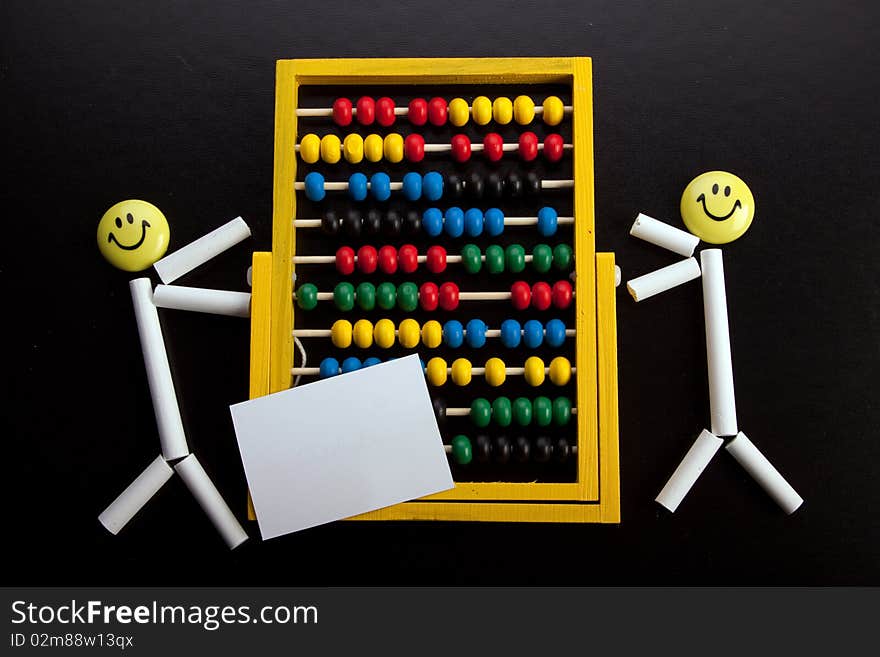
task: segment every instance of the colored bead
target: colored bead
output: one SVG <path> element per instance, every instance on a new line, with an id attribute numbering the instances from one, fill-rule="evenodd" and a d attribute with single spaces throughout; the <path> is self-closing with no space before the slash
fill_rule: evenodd
<path id="1" fill-rule="evenodd" d="M 446 211 L 444 219 L 444 229 L 448 236 L 456 238 L 459 237 L 463 234 L 464 226 L 464 212 L 459 207 L 451 207 Z"/>
<path id="2" fill-rule="evenodd" d="M 504 363 L 500 358 L 494 357 L 487 360 L 485 367 L 485 378 L 488 385 L 492 387 L 497 387 L 502 385 L 506 379 L 506 368 Z"/>
<path id="3" fill-rule="evenodd" d="M 564 357 L 558 356 L 553 359 L 549 366 L 549 378 L 554 385 L 561 386 L 565 385 L 571 380 L 571 365 L 568 359 Z"/>
<path id="4" fill-rule="evenodd" d="M 363 221 L 360 215 L 357 211 L 352 210 L 343 217 L 341 224 L 345 235 L 349 237 L 356 238 L 360 236 L 363 228 Z"/>
<path id="5" fill-rule="evenodd" d="M 317 298 L 318 291 L 316 286 L 308 282 L 307 284 L 301 285 L 297 291 L 297 304 L 300 309 L 305 310 L 311 310 L 315 308 L 317 304 L 318 296 Z"/>
<path id="6" fill-rule="evenodd" d="M 492 451 L 492 446 L 490 438 L 486 435 L 482 434 L 477 436 L 474 441 L 474 458 L 479 462 L 485 463 L 489 461 Z"/>
<path id="7" fill-rule="evenodd" d="M 484 214 L 484 229 L 489 236 L 495 237 L 503 233 L 504 227 L 504 214 L 499 208 L 489 208 Z"/>
<path id="8" fill-rule="evenodd" d="M 537 227 L 540 234 L 545 237 L 555 235 L 557 228 L 557 222 L 558 216 L 555 210 L 552 208 L 544 206 L 538 212 L 538 220 Z"/>
<path id="9" fill-rule="evenodd" d="M 405 312 L 413 312 L 418 306 L 418 288 L 415 283 L 409 282 L 405 282 L 398 287 L 397 294 L 397 304 L 399 308 Z"/>
<path id="10" fill-rule="evenodd" d="M 414 210 L 409 210 L 404 216 L 404 233 L 412 236 L 417 235 L 421 228 L 421 218 L 418 212 Z M 419 192 L 421 188 L 419 185 Z"/>
<path id="11" fill-rule="evenodd" d="M 550 399 L 543 396 L 539 396 L 534 399 L 532 403 L 533 418 L 536 424 L 542 427 L 549 426 L 552 421 L 552 403 Z"/>
<path id="12" fill-rule="evenodd" d="M 368 181 L 365 174 L 358 172 L 351 175 L 349 179 L 348 188 L 349 193 L 352 199 L 359 202 L 363 201 L 367 198 L 368 190 Z"/>
<path id="13" fill-rule="evenodd" d="M 484 147 L 484 154 L 490 162 L 498 162 L 503 156 L 503 139 L 498 133 L 489 133 L 485 135 L 483 143 Z"/>
<path id="14" fill-rule="evenodd" d="M 523 183 L 523 191 L 526 196 L 533 197 L 538 196 L 541 191 L 541 180 L 535 172 L 528 172 L 525 177 Z"/>
<path id="15" fill-rule="evenodd" d="M 321 230 L 325 235 L 334 236 L 339 233 L 341 222 L 335 212 L 329 211 L 322 216 L 321 223 Z"/>
<path id="16" fill-rule="evenodd" d="M 375 172 L 370 179 L 370 191 L 374 199 L 381 201 L 387 201 L 390 197 L 391 192 L 390 183 L 390 177 L 385 172 Z"/>
<path id="17" fill-rule="evenodd" d="M 339 362 L 334 358 L 329 357 L 322 360 L 319 366 L 319 377 L 323 379 L 338 375 L 340 370 Z"/>
<path id="18" fill-rule="evenodd" d="M 420 286 L 419 293 L 419 299 L 422 309 L 429 311 L 435 311 L 439 302 L 439 291 L 437 285 L 431 282 L 425 282 Z"/>
<path id="19" fill-rule="evenodd" d="M 343 141 L 343 155 L 346 161 L 353 164 L 359 163 L 363 160 L 364 154 L 364 142 L 362 137 L 356 133 L 352 133 L 347 135 Z"/>
<path id="20" fill-rule="evenodd" d="M 554 399 L 552 407 L 553 421 L 556 426 L 566 426 L 569 422 L 571 418 L 571 401 L 566 397 L 561 396 Z"/>
<path id="21" fill-rule="evenodd" d="M 570 246 L 563 244 L 558 244 L 553 249 L 553 265 L 559 270 L 563 272 L 571 268 L 573 257 L 573 252 Z"/>
<path id="22" fill-rule="evenodd" d="M 338 125 L 344 127 L 350 125 L 352 120 L 352 102 L 347 98 L 337 98 L 334 102 L 332 108 L 332 117 L 334 122 Z"/>
<path id="23" fill-rule="evenodd" d="M 334 322 L 331 328 L 331 341 L 334 347 L 342 349 L 350 347 L 352 340 L 352 325 L 348 320 L 340 319 Z"/>
<path id="24" fill-rule="evenodd" d="M 511 300 L 514 307 L 518 310 L 524 310 L 528 307 L 531 300 L 531 290 L 527 282 L 517 281 L 511 286 Z"/>
<path id="25" fill-rule="evenodd" d="M 347 246 L 343 246 L 338 249 L 335 255 L 335 264 L 337 272 L 345 276 L 352 274 L 354 270 L 354 250 Z"/>
<path id="26" fill-rule="evenodd" d="M 387 349 L 394 345 L 396 337 L 394 324 L 390 319 L 384 318 L 376 322 L 373 333 L 375 342 L 378 347 L 383 349 Z"/>
<path id="27" fill-rule="evenodd" d="M 503 197 L 504 185 L 502 178 L 497 173 L 493 172 L 485 179 L 484 194 L 486 198 L 494 200 L 500 199 Z"/>
<path id="28" fill-rule="evenodd" d="M 378 263 L 379 269 L 386 274 L 395 274 L 398 268 L 398 256 L 396 248 L 390 245 L 384 245 L 379 249 L 378 256 Z"/>
<path id="29" fill-rule="evenodd" d="M 554 455 L 557 462 L 565 463 L 571 454 L 571 449 L 566 438 L 560 436 L 554 444 Z"/>
<path id="30" fill-rule="evenodd" d="M 465 435 L 457 435 L 451 440 L 452 454 L 455 461 L 460 465 L 465 465 L 471 462 L 472 458 L 472 448 L 470 440 Z"/>
<path id="31" fill-rule="evenodd" d="M 430 385 L 439 387 L 445 384 L 447 379 L 447 365 L 445 360 L 439 357 L 434 357 L 429 360 L 426 366 L 426 376 Z"/>
<path id="32" fill-rule="evenodd" d="M 507 437 L 502 435 L 495 438 L 492 449 L 492 453 L 495 461 L 500 464 L 505 464 L 510 460 L 513 450 L 512 444 Z"/>
<path id="33" fill-rule="evenodd" d="M 429 201 L 435 201 L 440 199 L 443 194 L 443 177 L 437 172 L 429 172 L 424 175 L 422 185 L 424 197 Z"/>
<path id="34" fill-rule="evenodd" d="M 373 325 L 369 320 L 361 319 L 356 321 L 353 327 L 353 341 L 356 346 L 363 349 L 371 347 L 373 342 Z"/>
<path id="35" fill-rule="evenodd" d="M 420 126 L 424 125 L 427 121 L 428 109 L 428 102 L 423 98 L 416 98 L 411 100 L 408 106 L 408 119 L 413 125 Z"/>
<path id="36" fill-rule="evenodd" d="M 381 364 L 382 360 L 376 357 L 368 357 L 363 361 L 362 366 L 364 368 L 370 367 L 374 365 Z"/>
<path id="37" fill-rule="evenodd" d="M 439 289 L 438 302 L 440 307 L 444 310 L 449 311 L 455 310 L 458 306 L 459 302 L 459 288 L 454 282 L 444 282 Z"/>
<path id="38" fill-rule="evenodd" d="M 556 96 L 549 96 L 543 100 L 543 111 L 542 118 L 545 124 L 552 126 L 558 125 L 562 120 L 564 116 L 564 106 L 562 100 Z"/>
<path id="39" fill-rule="evenodd" d="M 375 112 L 375 119 L 378 124 L 384 127 L 388 127 L 394 124 L 395 118 L 395 105 L 393 100 L 388 97 L 381 97 L 376 101 Z"/>
<path id="40" fill-rule="evenodd" d="M 358 122 L 362 125 L 370 125 L 373 123 L 375 116 L 375 101 L 370 97 L 365 96 L 360 98 L 359 98 L 356 104 L 356 117 Z"/>
<path id="41" fill-rule="evenodd" d="M 348 357 L 342 361 L 341 368 L 341 373 L 345 374 L 351 372 L 361 369 L 363 365 L 361 361 L 356 357 Z"/>
<path id="42" fill-rule="evenodd" d="M 529 399 L 522 397 L 514 399 L 513 406 L 513 418 L 516 423 L 521 426 L 528 426 L 532 420 L 532 405 Z"/>
<path id="43" fill-rule="evenodd" d="M 455 98 L 450 101 L 448 108 L 448 113 L 449 121 L 453 126 L 458 127 L 464 126 L 467 122 L 469 118 L 469 109 L 467 101 L 461 98 Z"/>
<path id="44" fill-rule="evenodd" d="M 402 320 L 398 328 L 398 335 L 399 341 L 402 347 L 409 349 L 416 347 L 419 343 L 420 339 L 420 328 L 417 321 L 411 318 L 407 318 Z"/>
<path id="45" fill-rule="evenodd" d="M 321 140 L 316 134 L 306 134 L 300 142 L 300 147 L 299 151 L 300 157 L 305 163 L 312 164 L 316 163 L 320 157 L 320 148 Z"/>
<path id="46" fill-rule="evenodd" d="M 535 113 L 535 105 L 531 98 L 527 96 L 521 95 L 516 97 L 513 103 L 513 111 L 516 122 L 521 125 L 527 125 L 533 121 Z"/>
<path id="47" fill-rule="evenodd" d="M 445 100 L 438 97 L 433 97 L 428 103 L 427 113 L 428 115 L 428 121 L 435 126 L 440 126 L 444 125 L 447 119 L 447 104 Z"/>
<path id="48" fill-rule="evenodd" d="M 402 228 L 402 220 L 399 214 L 393 210 L 389 210 L 381 220 L 381 229 L 384 234 L 389 237 L 397 237 L 400 235 Z"/>
<path id="49" fill-rule="evenodd" d="M 371 209 L 364 216 L 361 221 L 363 232 L 368 235 L 377 235 L 381 232 L 382 222 L 382 214 L 377 210 Z"/>
<path id="50" fill-rule="evenodd" d="M 432 399 L 432 404 L 435 416 L 439 424 L 444 424 L 447 416 L 447 407 L 446 402 L 440 397 Z"/>
<path id="51" fill-rule="evenodd" d="M 515 348 L 519 346 L 521 339 L 521 325 L 516 319 L 508 319 L 503 321 L 500 327 L 500 337 L 502 345 L 507 348 Z"/>
<path id="52" fill-rule="evenodd" d="M 336 164 L 341 158 L 341 142 L 338 136 L 333 134 L 326 134 L 321 139 L 320 148 L 321 158 L 325 163 Z"/>
<path id="53" fill-rule="evenodd" d="M 518 153 L 520 158 L 524 161 L 532 161 L 537 157 L 538 149 L 538 139 L 534 132 L 527 131 L 522 133 L 519 138 L 518 145 Z"/>
<path id="54" fill-rule="evenodd" d="M 468 236 L 475 237 L 479 236 L 483 232 L 484 218 L 482 211 L 476 208 L 469 208 L 464 215 L 464 231 Z"/>
<path id="55" fill-rule="evenodd" d="M 405 273 L 412 273 L 416 271 L 418 266 L 418 250 L 413 244 L 406 244 L 400 247 L 398 254 L 398 260 L 401 271 Z"/>
<path id="56" fill-rule="evenodd" d="M 426 261 L 425 263 L 428 270 L 435 274 L 443 272 L 446 268 L 447 264 L 447 253 L 444 247 L 438 245 L 434 245 L 429 247 L 426 253 Z"/>
<path id="57" fill-rule="evenodd" d="M 487 247 L 485 255 L 485 262 L 487 270 L 490 274 L 496 274 L 504 272 L 504 251 L 502 247 L 498 245 L 491 245 Z"/>
<path id="58" fill-rule="evenodd" d="M 521 273 L 525 268 L 525 250 L 520 244 L 511 244 L 506 247 L 505 252 L 505 266 L 508 271 L 512 273 Z"/>
<path id="59" fill-rule="evenodd" d="M 524 378 L 527 384 L 534 387 L 540 386 L 544 382 L 545 376 L 545 368 L 543 360 L 536 356 L 531 356 L 526 361 L 524 365 Z"/>
<path id="60" fill-rule="evenodd" d="M 484 182 L 482 177 L 478 172 L 473 172 L 468 178 L 466 182 L 466 190 L 470 198 L 477 200 L 481 199 L 484 194 Z"/>
<path id="61" fill-rule="evenodd" d="M 435 320 L 429 320 L 422 326 L 421 333 L 421 337 L 423 345 L 430 349 L 436 348 L 441 344 L 442 338 L 442 329 L 440 323 Z"/>
<path id="62" fill-rule="evenodd" d="M 371 274 L 376 271 L 378 259 L 376 249 L 369 245 L 365 245 L 358 248 L 356 263 L 358 268 L 362 273 Z"/>
<path id="63" fill-rule="evenodd" d="M 539 436 L 534 443 L 532 451 L 532 459 L 537 463 L 545 463 L 549 461 L 553 453 L 553 445 L 550 439 L 546 436 Z"/>
<path id="64" fill-rule="evenodd" d="M 422 227 L 429 236 L 434 237 L 438 236 L 441 234 L 443 227 L 443 213 L 437 208 L 429 208 L 424 213 L 422 217 Z"/>
<path id="65" fill-rule="evenodd" d="M 560 134 L 550 134 L 545 137 L 543 154 L 547 161 L 556 163 L 562 159 L 564 151 L 564 141 Z"/>
<path id="66" fill-rule="evenodd" d="M 484 398 L 476 398 L 471 403 L 469 416 L 474 425 L 481 428 L 488 426 L 490 422 L 492 414 L 491 406 L 488 400 Z"/>
<path id="67" fill-rule="evenodd" d="M 524 334 L 523 338 L 526 347 L 530 349 L 536 349 L 542 344 L 544 337 L 544 329 L 540 321 L 532 319 L 527 321 L 524 326 Z"/>
<path id="68" fill-rule="evenodd" d="M 448 320 L 443 326 L 442 332 L 443 336 L 443 341 L 445 345 L 451 348 L 458 348 L 462 345 L 464 338 L 464 334 L 462 324 L 457 320 Z"/>
<path id="69" fill-rule="evenodd" d="M 532 286 L 531 295 L 532 293 L 531 304 L 536 310 L 545 311 L 551 306 L 552 300 L 552 292 L 550 286 L 545 282 L 537 282 Z"/>
<path id="70" fill-rule="evenodd" d="M 492 104 L 489 98 L 485 96 L 478 96 L 473 100 L 471 110 L 473 119 L 476 124 L 481 126 L 489 123 L 492 118 Z"/>
<path id="71" fill-rule="evenodd" d="M 369 134 L 364 139 L 364 155 L 367 160 L 374 163 L 382 160 L 384 149 L 384 143 L 382 137 L 377 134 Z"/>
<path id="72" fill-rule="evenodd" d="M 397 300 L 397 291 L 393 283 L 387 282 L 383 282 L 376 288 L 376 297 L 377 305 L 384 310 L 390 310 L 395 307 Z"/>
<path id="73" fill-rule="evenodd" d="M 355 295 L 355 299 L 358 306 L 361 310 L 367 311 L 371 311 L 375 308 L 376 292 L 375 286 L 372 283 L 366 282 L 362 282 L 357 285 Z"/>
<path id="74" fill-rule="evenodd" d="M 466 324 L 465 333 L 467 344 L 472 348 L 482 348 L 486 342 L 486 332 L 488 329 L 487 325 L 481 319 L 472 319 Z"/>
<path id="75" fill-rule="evenodd" d="M 412 133 L 405 138 L 404 149 L 406 159 L 411 162 L 419 162 L 423 160 L 424 156 L 424 148 L 425 144 L 424 139 L 420 134 Z"/>
<path id="76" fill-rule="evenodd" d="M 513 451 L 515 460 L 521 463 L 525 463 L 529 461 L 531 450 L 531 446 L 529 440 L 524 436 L 520 435 L 515 438 L 513 445 Z"/>
<path id="77" fill-rule="evenodd" d="M 451 371 L 451 378 L 454 384 L 458 386 L 463 386 L 467 385 L 471 382 L 472 374 L 472 366 L 470 360 L 463 358 L 459 358 L 452 362 Z"/>
<path id="78" fill-rule="evenodd" d="M 552 319 L 547 322 L 545 327 L 546 333 L 546 340 L 549 347 L 558 348 L 564 344 L 566 336 L 566 330 L 564 322 L 558 319 Z"/>
<path id="79" fill-rule="evenodd" d="M 504 125 L 509 124 L 513 117 L 513 104 L 508 97 L 497 97 L 492 104 L 492 111 L 495 122 Z"/>
<path id="80" fill-rule="evenodd" d="M 539 244 L 534 247 L 532 255 L 532 265 L 536 272 L 541 273 L 545 273 L 550 270 L 553 262 L 553 252 L 550 246 L 545 244 Z"/>
<path id="81" fill-rule="evenodd" d="M 512 406 L 509 398 L 503 396 L 495 399 L 492 404 L 492 416 L 495 423 L 501 427 L 506 427 L 510 425 L 512 421 Z"/>
<path id="82" fill-rule="evenodd" d="M 553 285 L 552 292 L 552 300 L 553 304 L 556 308 L 563 309 L 567 308 L 571 302 L 573 294 L 571 284 L 565 280 L 560 280 Z"/>
<path id="83" fill-rule="evenodd" d="M 383 153 L 386 160 L 391 163 L 398 163 L 402 161 L 404 157 L 404 141 L 402 136 L 397 133 L 390 133 L 383 139 Z"/>
<path id="84" fill-rule="evenodd" d="M 319 172 L 309 172 L 304 179 L 304 189 L 307 199 L 311 201 L 318 202 L 323 200 L 326 194 L 324 187 L 324 178 Z"/>
<path id="85" fill-rule="evenodd" d="M 476 274 L 482 269 L 482 256 L 479 247 L 473 244 L 467 244 L 462 248 L 461 255 L 461 261 L 465 271 L 471 274 Z"/>
<path id="86" fill-rule="evenodd" d="M 456 174 L 450 174 L 446 180 L 446 197 L 452 200 L 461 200 L 464 196 L 464 181 Z"/>
<path id="87" fill-rule="evenodd" d="M 504 192 L 507 197 L 513 199 L 520 198 L 523 193 L 523 184 L 522 179 L 517 173 L 509 173 L 504 180 Z"/>
<path id="88" fill-rule="evenodd" d="M 454 161 L 461 163 L 465 162 L 471 157 L 471 143 L 469 138 L 463 134 L 456 134 L 451 139 L 451 156 Z"/>

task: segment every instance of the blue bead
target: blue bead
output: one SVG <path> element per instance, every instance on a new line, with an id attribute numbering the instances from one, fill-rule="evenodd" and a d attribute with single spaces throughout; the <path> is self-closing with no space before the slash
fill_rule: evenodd
<path id="1" fill-rule="evenodd" d="M 521 339 L 521 324 L 516 320 L 512 319 L 508 319 L 503 321 L 500 328 L 500 337 L 503 346 L 509 348 L 515 348 L 519 346 Z"/>
<path id="2" fill-rule="evenodd" d="M 416 172 L 410 172 L 405 174 L 402 180 L 402 191 L 405 198 L 409 201 L 415 201 L 419 200 L 422 194 L 422 177 Z"/>
<path id="3" fill-rule="evenodd" d="M 545 206 L 538 211 L 538 231 L 543 236 L 551 236 L 555 234 L 557 229 L 557 212 L 552 208 Z"/>
<path id="4" fill-rule="evenodd" d="M 446 233 L 452 237 L 459 237 L 462 235 L 464 228 L 464 213 L 459 207 L 451 207 L 445 212 L 444 228 Z"/>
<path id="5" fill-rule="evenodd" d="M 444 325 L 442 331 L 444 343 L 451 348 L 459 348 L 463 343 L 464 337 L 462 324 L 456 320 L 449 320 Z"/>
<path id="6" fill-rule="evenodd" d="M 504 214 L 499 208 L 490 208 L 485 212 L 484 219 L 484 228 L 488 235 L 494 237 L 503 233 L 504 227 Z"/>
<path id="7" fill-rule="evenodd" d="M 487 326 L 482 320 L 476 319 L 471 319 L 466 326 L 466 339 L 469 346 L 473 348 L 480 348 L 484 346 L 486 341 L 486 334 Z"/>
<path id="8" fill-rule="evenodd" d="M 464 219 L 464 229 L 467 234 L 472 237 L 477 237 L 482 233 L 483 229 L 484 219 L 482 211 L 476 208 L 470 208 L 465 212 Z"/>
<path id="9" fill-rule="evenodd" d="M 363 366 L 364 368 L 379 364 L 383 361 L 376 357 L 367 357 L 363 362 Z"/>
<path id="10" fill-rule="evenodd" d="M 426 368 L 426 364 L 424 360 L 421 358 L 419 358 L 420 365 L 423 372 L 424 372 Z"/>
<path id="11" fill-rule="evenodd" d="M 317 202 L 323 200 L 325 196 L 324 182 L 324 178 L 319 172 L 311 172 L 304 178 L 304 184 L 306 196 L 308 200 Z"/>
<path id="12" fill-rule="evenodd" d="M 536 320 L 530 320 L 525 323 L 524 328 L 523 341 L 526 347 L 533 349 L 537 348 L 542 344 L 544 336 L 544 330 L 540 321 Z"/>
<path id="13" fill-rule="evenodd" d="M 558 319 L 550 319 L 546 325 L 546 340 L 548 345 L 555 348 L 561 347 L 564 343 L 566 338 L 566 328 L 564 322 Z"/>
<path id="14" fill-rule="evenodd" d="M 322 360 L 319 366 L 319 374 L 320 378 L 328 378 L 339 374 L 340 366 L 338 361 L 335 358 L 329 357 Z"/>
<path id="15" fill-rule="evenodd" d="M 342 373 L 346 373 L 356 371 L 362 368 L 362 363 L 359 358 L 355 357 L 349 357 L 344 359 L 341 365 L 341 369 Z"/>
<path id="16" fill-rule="evenodd" d="M 429 208 L 423 213 L 422 220 L 422 225 L 425 231 L 429 236 L 434 237 L 438 236 L 441 234 L 443 227 L 443 216 L 441 211 L 437 208 Z"/>
<path id="17" fill-rule="evenodd" d="M 352 199 L 356 201 L 362 201 L 366 199 L 368 191 L 366 174 L 360 173 L 355 173 L 350 176 L 348 190 Z"/>
<path id="18" fill-rule="evenodd" d="M 377 172 L 372 175 L 370 179 L 370 190 L 373 197 L 374 198 L 379 201 L 387 201 L 390 197 L 391 193 L 390 182 L 390 178 L 387 173 Z"/>
<path id="19" fill-rule="evenodd" d="M 443 194 L 443 178 L 441 174 L 437 172 L 427 172 L 423 178 L 423 193 L 426 199 L 430 201 L 435 201 L 440 199 Z"/>

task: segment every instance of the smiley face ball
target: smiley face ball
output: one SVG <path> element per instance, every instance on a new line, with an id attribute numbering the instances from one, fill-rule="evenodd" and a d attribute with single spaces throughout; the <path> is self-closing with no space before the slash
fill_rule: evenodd
<path id="1" fill-rule="evenodd" d="M 124 200 L 109 208 L 99 222 L 97 230 L 97 245 L 104 258 L 114 266 L 124 271 L 135 272 L 147 269 L 164 255 L 168 246 L 170 235 L 170 229 L 164 214 L 155 206 L 143 200 Z"/>
<path id="2" fill-rule="evenodd" d="M 702 174 L 693 179 L 685 188 L 681 198 L 680 209 L 683 221 L 689 231 L 706 242 L 714 244 L 724 244 L 734 241 L 746 232 L 751 224 L 755 211 L 755 203 L 752 193 L 743 180 L 731 173 L 720 171 L 710 171 Z"/>

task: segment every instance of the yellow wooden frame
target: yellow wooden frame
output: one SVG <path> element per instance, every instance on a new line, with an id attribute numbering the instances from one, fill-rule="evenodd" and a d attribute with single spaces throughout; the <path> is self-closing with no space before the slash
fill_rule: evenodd
<path id="1" fill-rule="evenodd" d="M 294 185 L 296 178 L 297 101 L 299 85 L 454 84 L 534 84 L 563 83 L 571 85 L 573 106 L 575 254 L 576 265 L 575 298 L 577 390 L 578 480 L 574 483 L 457 483 L 455 489 L 355 517 L 364 520 L 395 520 L 408 519 L 559 522 L 620 522 L 619 488 L 614 254 L 595 254 L 591 59 L 587 58 L 514 58 L 480 59 L 442 58 L 438 59 L 375 59 L 279 60 L 276 71 L 275 146 L 273 194 L 273 244 L 270 267 L 266 254 L 255 254 L 252 283 L 251 397 L 289 388 L 293 348 L 292 266 L 296 237 L 292 222 L 296 215 Z"/>

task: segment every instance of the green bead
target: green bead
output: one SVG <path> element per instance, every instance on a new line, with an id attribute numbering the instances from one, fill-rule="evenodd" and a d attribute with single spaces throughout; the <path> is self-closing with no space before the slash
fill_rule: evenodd
<path id="1" fill-rule="evenodd" d="M 363 311 L 370 311 L 374 309 L 376 298 L 376 290 L 374 284 L 367 282 L 363 282 L 358 285 L 355 296 L 357 304 Z"/>
<path id="2" fill-rule="evenodd" d="M 512 244 L 507 246 L 505 253 L 505 264 L 507 269 L 512 273 L 521 273 L 525 268 L 525 250 L 520 244 Z"/>
<path id="3" fill-rule="evenodd" d="M 475 274 L 479 272 L 482 266 L 482 261 L 480 248 L 476 245 L 472 244 L 467 244 L 462 249 L 461 253 L 462 263 L 466 271 L 471 274 Z"/>
<path id="4" fill-rule="evenodd" d="M 317 304 L 317 288 L 314 284 L 309 283 L 301 285 L 297 292 L 297 303 L 298 307 L 304 310 L 311 310 L 315 308 Z"/>
<path id="5" fill-rule="evenodd" d="M 552 410 L 554 423 L 558 426 L 563 426 L 567 425 L 571 417 L 571 401 L 566 397 L 558 397 L 553 400 L 553 408 Z"/>
<path id="6" fill-rule="evenodd" d="M 413 312 L 418 306 L 418 288 L 416 284 L 411 282 L 405 282 L 398 287 L 397 292 L 397 303 L 399 308 L 406 312 Z"/>
<path id="7" fill-rule="evenodd" d="M 512 420 L 512 410 L 510 400 L 506 397 L 497 397 L 492 403 L 492 407 L 493 419 L 498 426 L 502 427 L 506 427 L 510 425 Z"/>
<path id="8" fill-rule="evenodd" d="M 452 455 L 454 459 L 459 465 L 465 465 L 471 462 L 473 456 L 471 443 L 468 437 L 464 435 L 457 435 L 451 440 L 452 451 Z"/>
<path id="9" fill-rule="evenodd" d="M 349 282 L 340 282 L 335 286 L 333 294 L 334 296 L 334 302 L 337 308 L 342 311 L 351 311 L 354 305 L 354 288 Z"/>
<path id="10" fill-rule="evenodd" d="M 470 417 L 475 426 L 482 428 L 489 425 L 492 415 L 492 409 L 489 401 L 484 398 L 478 398 L 473 400 L 470 409 Z"/>
<path id="11" fill-rule="evenodd" d="M 532 405 L 529 399 L 522 397 L 514 399 L 513 406 L 513 415 L 515 422 L 521 426 L 527 426 L 531 423 L 532 417 Z"/>
<path id="12" fill-rule="evenodd" d="M 571 268 L 573 257 L 573 253 L 571 247 L 565 244 L 557 244 L 553 250 L 553 264 L 556 269 L 562 271 L 566 271 Z"/>
<path id="13" fill-rule="evenodd" d="M 539 396 L 534 399 L 532 403 L 532 409 L 535 422 L 538 426 L 545 427 L 551 424 L 552 420 L 552 403 L 550 399 L 543 396 Z"/>
<path id="14" fill-rule="evenodd" d="M 534 247 L 532 263 L 534 270 L 540 273 L 545 273 L 550 270 L 553 260 L 553 252 L 550 246 L 545 244 L 539 244 Z"/>
<path id="15" fill-rule="evenodd" d="M 486 267 L 490 274 L 504 273 L 504 251 L 502 247 L 498 245 L 490 245 L 486 250 L 485 257 Z"/>
<path id="16" fill-rule="evenodd" d="M 390 310 L 395 307 L 397 294 L 396 287 L 391 282 L 383 282 L 376 289 L 376 301 L 380 308 L 386 310 Z"/>

